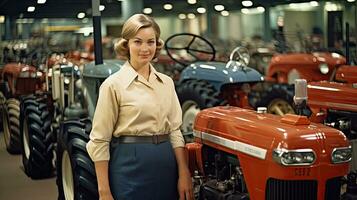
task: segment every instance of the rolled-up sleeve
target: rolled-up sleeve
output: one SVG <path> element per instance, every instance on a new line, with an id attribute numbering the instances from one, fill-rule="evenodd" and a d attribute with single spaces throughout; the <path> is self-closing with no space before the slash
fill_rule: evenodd
<path id="1" fill-rule="evenodd" d="M 184 139 L 180 129 L 180 127 L 182 123 L 182 112 L 181 108 L 175 89 L 172 79 L 170 79 L 170 83 L 171 89 L 170 87 L 171 93 L 171 107 L 169 112 L 168 119 L 169 120 L 171 125 L 170 128 L 170 141 L 172 145 L 173 148 L 182 147 L 186 146 L 185 145 Z"/>
<path id="2" fill-rule="evenodd" d="M 109 146 L 115 126 L 118 120 L 120 95 L 118 91 L 116 91 L 109 81 L 104 81 L 100 88 L 99 93 L 97 104 L 94 115 L 92 129 L 90 135 L 90 140 L 87 144 L 87 150 L 89 155 L 94 162 L 99 161 L 106 160 L 110 160 Z"/>

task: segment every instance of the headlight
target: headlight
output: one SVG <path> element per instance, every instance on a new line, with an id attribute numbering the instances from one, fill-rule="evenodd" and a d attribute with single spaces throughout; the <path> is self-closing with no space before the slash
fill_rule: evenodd
<path id="1" fill-rule="evenodd" d="M 66 77 L 64 79 L 64 83 L 68 85 L 70 83 L 70 79 Z"/>
<path id="2" fill-rule="evenodd" d="M 275 149 L 273 152 L 273 159 L 280 164 L 285 166 L 304 165 L 310 165 L 314 163 L 316 159 L 315 152 L 311 149 L 301 149 L 295 150 L 279 149 Z"/>
<path id="3" fill-rule="evenodd" d="M 323 63 L 319 65 L 319 69 L 322 74 L 328 74 L 329 70 L 329 68 L 327 64 L 325 63 Z"/>
<path id="4" fill-rule="evenodd" d="M 331 155 L 332 163 L 336 163 L 335 164 L 339 163 L 343 163 L 351 161 L 352 157 L 352 149 L 350 145 L 349 147 L 335 148 L 333 150 Z"/>

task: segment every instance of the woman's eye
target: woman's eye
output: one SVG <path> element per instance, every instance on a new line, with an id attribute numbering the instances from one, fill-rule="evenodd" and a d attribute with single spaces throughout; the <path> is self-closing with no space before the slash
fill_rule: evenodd
<path id="1" fill-rule="evenodd" d="M 151 45 L 155 44 L 155 41 L 149 41 L 148 43 Z"/>
<path id="2" fill-rule="evenodd" d="M 134 41 L 135 44 L 141 44 L 141 42 L 139 41 Z"/>

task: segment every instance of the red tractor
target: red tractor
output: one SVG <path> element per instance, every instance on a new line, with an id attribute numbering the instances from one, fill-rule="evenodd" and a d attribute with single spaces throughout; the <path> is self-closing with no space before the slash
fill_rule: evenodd
<path id="1" fill-rule="evenodd" d="M 319 124 L 310 122 L 308 117 L 288 114 L 283 117 L 269 114 L 263 110 L 255 111 L 230 106 L 209 108 L 199 112 L 195 120 L 194 129 L 194 142 L 185 144 L 188 152 L 189 166 L 192 174 L 196 199 L 203 200 L 245 200 L 249 199 L 256 200 L 336 200 L 340 199 L 341 187 L 343 183 L 343 177 L 348 173 L 349 165 L 352 155 L 352 148 L 347 138 L 341 131 Z M 353 193 L 344 193 L 343 197 L 352 197 Z"/>
<path id="2" fill-rule="evenodd" d="M 18 99 L 21 95 L 25 95 L 32 94 L 39 90 L 43 90 L 43 86 L 44 78 L 43 73 L 38 71 L 35 67 L 24 64 L 16 63 L 8 63 L 3 67 L 1 75 L 1 80 L 0 103 L 5 141 L 7 150 L 10 153 L 20 153 L 20 139 L 19 126 L 20 104 Z"/>

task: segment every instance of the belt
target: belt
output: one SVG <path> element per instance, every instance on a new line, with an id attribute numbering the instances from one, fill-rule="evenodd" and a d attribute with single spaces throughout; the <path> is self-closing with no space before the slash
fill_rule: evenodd
<path id="1" fill-rule="evenodd" d="M 168 141 L 169 139 L 169 135 L 167 134 L 161 134 L 161 135 L 143 136 L 131 136 L 123 135 L 119 137 L 113 137 L 111 141 L 111 146 L 115 146 L 121 143 L 146 143 L 157 144 Z"/>

